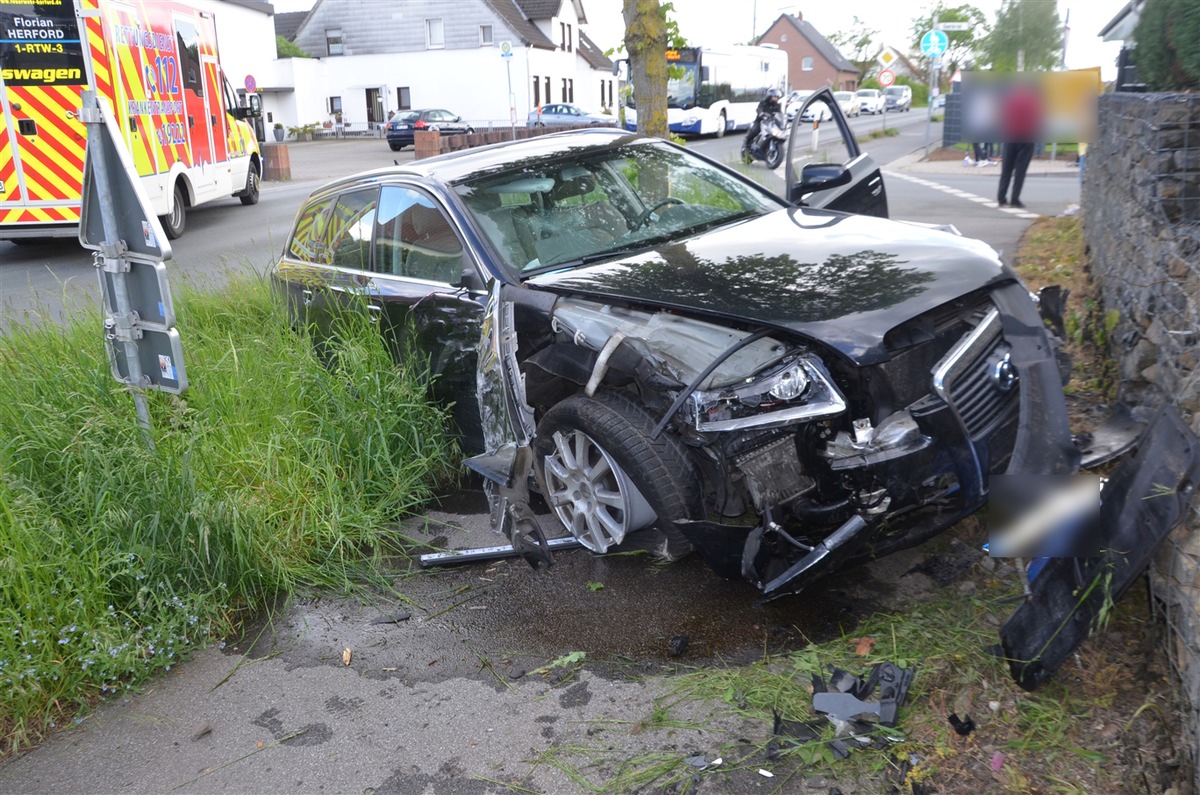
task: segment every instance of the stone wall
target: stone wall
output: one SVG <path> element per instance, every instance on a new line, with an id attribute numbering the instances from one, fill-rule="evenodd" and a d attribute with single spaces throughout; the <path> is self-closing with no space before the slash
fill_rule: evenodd
<path id="1" fill-rule="evenodd" d="M 1133 405 L 1173 404 L 1195 432 L 1200 433 L 1200 95 L 1115 93 L 1100 97 L 1098 139 L 1088 148 L 1082 195 L 1083 222 L 1092 274 L 1100 289 L 1105 311 L 1120 314 L 1110 342 L 1120 375 L 1120 398 Z M 1200 511 L 1195 500 L 1186 522 L 1167 539 L 1151 568 L 1152 587 L 1170 633 L 1167 652 L 1180 687 L 1180 705 L 1188 713 L 1188 739 L 1196 790 L 1200 792 L 1200 621 Z"/>

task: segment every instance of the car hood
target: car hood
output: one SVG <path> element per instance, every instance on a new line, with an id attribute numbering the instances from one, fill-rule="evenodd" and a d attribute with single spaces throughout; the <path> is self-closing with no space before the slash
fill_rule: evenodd
<path id="1" fill-rule="evenodd" d="M 926 227 L 864 216 L 791 208 L 728 226 L 616 260 L 531 277 L 525 284 L 562 294 L 577 294 L 786 329 L 824 343 L 860 364 L 872 364 L 887 359 L 883 336 L 897 325 L 964 294 L 1016 277 L 1001 263 L 995 251 L 982 242 Z"/>

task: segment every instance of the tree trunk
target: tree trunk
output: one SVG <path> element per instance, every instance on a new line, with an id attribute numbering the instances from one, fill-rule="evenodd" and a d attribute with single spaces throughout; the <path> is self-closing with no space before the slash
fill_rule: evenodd
<path id="1" fill-rule="evenodd" d="M 623 0 L 623 15 L 626 28 L 625 47 L 630 59 L 630 72 L 636 104 L 638 133 L 669 139 L 667 121 L 667 82 L 668 68 L 666 59 L 667 33 L 665 19 L 658 0 Z"/>

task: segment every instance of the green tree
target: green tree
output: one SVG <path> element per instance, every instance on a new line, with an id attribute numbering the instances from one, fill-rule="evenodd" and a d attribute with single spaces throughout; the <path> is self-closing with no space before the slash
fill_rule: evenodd
<path id="1" fill-rule="evenodd" d="M 312 58 L 310 54 L 304 51 L 297 45 L 283 36 L 277 35 L 276 37 L 277 57 L 282 58 L 296 57 L 303 58 Z"/>
<path id="2" fill-rule="evenodd" d="M 1063 31 L 1055 3 L 1042 0 L 1004 0 L 990 34 L 984 39 L 980 52 L 982 63 L 997 71 L 1008 72 L 1020 70 L 1029 71 L 1043 71 L 1053 69 L 1060 63 L 1063 40 Z"/>
<path id="3" fill-rule="evenodd" d="M 964 22 L 970 25 L 970 29 L 963 31 L 945 31 L 948 41 L 948 46 L 942 61 L 943 66 L 942 74 L 946 76 L 952 75 L 954 71 L 976 61 L 981 43 L 989 33 L 986 16 L 983 11 L 969 4 L 951 6 L 939 1 L 936 6 L 923 15 L 912 18 L 910 30 L 911 35 L 910 46 L 915 50 L 919 50 L 921 39 L 926 33 L 934 28 L 935 22 Z"/>
<path id="4" fill-rule="evenodd" d="M 860 71 L 867 71 L 882 47 L 878 42 L 879 30 L 868 27 L 866 22 L 855 15 L 850 29 L 835 32 L 827 37 L 845 57 L 854 62 Z"/>
<path id="5" fill-rule="evenodd" d="M 1200 86 L 1200 0 L 1148 0 L 1143 7 L 1134 38 L 1140 44 L 1134 53 L 1139 79 L 1148 84 L 1151 89 L 1163 91 L 1190 89 Z"/>
<path id="6" fill-rule="evenodd" d="M 667 14 L 670 4 L 665 7 L 657 0 L 623 0 L 623 13 L 625 28 L 624 45 L 629 57 L 630 77 L 637 104 L 637 123 L 639 133 L 667 139 L 669 135 L 667 119 L 667 90 L 668 68 L 666 53 L 668 46 Z"/>
<path id="7" fill-rule="evenodd" d="M 623 17 L 626 28 L 625 36 L 622 44 L 605 52 L 609 58 L 621 51 L 628 55 L 629 83 L 622 91 L 623 95 L 636 97 L 638 109 L 638 131 L 644 134 L 670 139 L 667 117 L 667 101 L 668 77 L 678 77 L 682 75 L 680 67 L 668 66 L 666 55 L 668 49 L 677 49 L 687 46 L 687 41 L 680 33 L 677 21 L 672 18 L 673 2 L 661 3 L 657 0 L 623 0 Z M 624 125 L 623 110 L 620 121 Z"/>

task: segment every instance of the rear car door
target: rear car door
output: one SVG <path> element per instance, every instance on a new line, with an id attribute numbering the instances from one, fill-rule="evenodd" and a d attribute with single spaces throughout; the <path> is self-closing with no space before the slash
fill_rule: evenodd
<path id="1" fill-rule="evenodd" d="M 787 198 L 794 204 L 887 218 L 888 214 L 886 192 L 880 168 L 869 155 L 862 151 L 832 91 L 825 88 L 811 94 L 795 115 L 791 124 L 786 162 Z M 816 121 L 802 121 L 805 116 Z"/>

